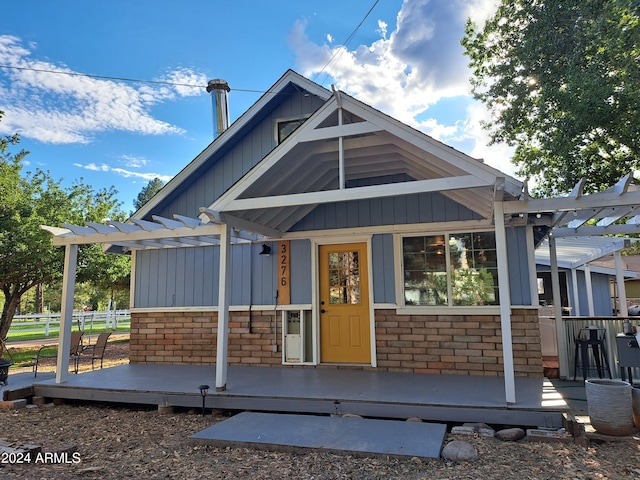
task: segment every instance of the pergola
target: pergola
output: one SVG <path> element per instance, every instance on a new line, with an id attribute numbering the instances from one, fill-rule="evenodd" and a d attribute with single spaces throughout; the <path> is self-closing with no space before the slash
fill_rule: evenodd
<path id="1" fill-rule="evenodd" d="M 201 218 L 194 218 L 176 215 L 171 219 L 153 215 L 153 221 L 130 219 L 131 223 L 112 221 L 102 224 L 87 222 L 85 226 L 78 226 L 64 223 L 62 227 L 40 226 L 44 230 L 48 231 L 54 236 L 53 243 L 65 247 L 65 259 L 63 276 L 60 335 L 56 373 L 56 383 L 62 383 L 68 379 L 69 356 L 64 353 L 69 351 L 73 309 L 78 246 L 89 244 L 103 244 L 119 247 L 123 250 L 171 248 L 216 245 L 220 245 L 220 270 L 218 346 L 217 377 L 226 379 L 227 357 L 229 291 L 227 280 L 230 262 L 229 248 L 232 243 L 245 243 L 257 240 L 262 236 L 231 227 L 229 223 L 222 223 L 220 214 L 203 207 Z"/>
<path id="2" fill-rule="evenodd" d="M 575 271 L 584 269 L 587 286 L 589 315 L 593 315 L 593 301 L 591 289 L 591 262 L 613 254 L 618 297 L 618 314 L 625 316 L 627 311 L 624 283 L 624 272 L 620 252 L 637 240 L 625 236 L 640 233 L 640 189 L 633 182 L 633 174 L 629 173 L 607 190 L 587 195 L 583 194 L 585 180 L 580 181 L 568 196 L 542 199 L 526 198 L 521 201 L 504 202 L 505 215 L 534 215 L 539 218 L 546 215 L 551 215 L 550 229 L 545 239 L 537 248 L 534 262 L 551 266 L 554 313 L 556 319 L 562 319 L 562 308 L 560 296 L 559 268 L 565 268 Z M 562 331 L 562 323 L 557 320 L 556 325 L 559 352 L 567 349 L 565 337 Z M 532 298 L 537 303 L 536 280 L 531 278 Z M 568 368 L 561 355 L 560 372 L 561 376 L 567 374 Z M 575 273 L 573 279 L 573 295 L 577 297 L 577 283 Z M 535 276 L 535 265 L 530 265 L 530 270 Z"/>

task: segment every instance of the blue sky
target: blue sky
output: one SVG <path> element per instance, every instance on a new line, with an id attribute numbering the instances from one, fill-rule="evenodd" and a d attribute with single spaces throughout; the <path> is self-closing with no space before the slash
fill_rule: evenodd
<path id="1" fill-rule="evenodd" d="M 127 213 L 140 190 L 156 176 L 167 182 L 212 141 L 211 101 L 204 88 L 210 78 L 224 78 L 232 89 L 228 97 L 232 123 L 290 68 L 329 88 L 331 84 L 364 102 L 472 156 L 513 175 L 509 149 L 502 146 L 487 147 L 488 137 L 479 125 L 488 112 L 470 97 L 468 62 L 459 43 L 468 16 L 480 23 L 495 11 L 497 0 L 339 0 L 283 0 L 189 1 L 151 0 L 28 0 L 4 9 L 0 21 L 0 110 L 6 112 L 0 124 L 0 135 L 20 133 L 22 147 L 30 152 L 27 169 L 45 169 L 68 185 L 80 178 L 97 188 L 114 186 Z M 143 80 L 163 83 L 142 83 L 110 78 Z M 60 75 L 46 71 L 61 71 L 79 75 Z"/>

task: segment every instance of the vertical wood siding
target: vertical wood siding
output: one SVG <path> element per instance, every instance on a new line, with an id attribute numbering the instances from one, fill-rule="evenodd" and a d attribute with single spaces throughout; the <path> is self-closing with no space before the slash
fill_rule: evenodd
<path id="1" fill-rule="evenodd" d="M 511 301 L 511 305 L 531 305 L 531 294 L 529 286 L 529 272 L 528 255 L 526 243 L 526 227 L 506 228 L 507 251 L 509 272 Z"/>
<path id="2" fill-rule="evenodd" d="M 424 193 L 403 197 L 395 197 L 342 202 L 320 205 L 292 227 L 290 231 L 303 231 L 342 228 L 365 227 L 380 225 L 385 225 L 453 221 L 481 219 L 482 217 L 463 206 L 439 193 Z"/>
<path id="3" fill-rule="evenodd" d="M 322 102 L 316 97 L 312 95 L 307 97 L 300 95 L 290 95 L 265 117 L 247 127 L 245 132 L 236 135 L 238 142 L 229 147 L 216 158 L 212 158 L 191 176 L 191 183 L 187 185 L 171 199 L 164 203 L 159 211 L 154 213 L 163 216 L 171 217 L 174 213 L 193 217 L 199 215 L 199 208 L 211 204 L 276 147 L 275 126 L 278 119 L 288 118 L 311 114 L 321 106 Z"/>
<path id="4" fill-rule="evenodd" d="M 189 181 L 153 213 L 170 218 L 174 214 L 197 217 L 200 207 L 209 205 L 239 180 L 277 145 L 274 135 L 276 120 L 310 114 L 323 104 L 315 96 L 289 95 L 264 117 L 258 118 L 237 135 L 237 142 L 227 146 L 192 175 Z M 135 307 L 217 306 L 219 254 L 218 246 L 137 252 Z M 294 226 L 291 231 L 363 227 L 382 225 L 459 221 L 482 218 L 465 207 L 439 193 L 424 193 L 402 197 L 371 199 L 320 205 Z M 232 246 L 231 305 L 270 305 L 275 304 L 277 268 L 275 256 L 265 257 L 258 255 L 261 244 Z M 372 242 L 374 302 L 379 303 L 395 303 L 393 235 L 374 235 Z M 294 241 L 291 245 L 291 303 L 308 304 L 312 302 L 311 279 L 311 247 L 309 241 Z M 526 288 L 527 268 L 523 232 L 513 231 L 508 237 L 513 304 L 527 304 L 530 291 Z M 406 174 L 348 181 L 348 187 L 412 181 Z"/>
<path id="5" fill-rule="evenodd" d="M 594 306 L 594 315 L 599 316 L 609 316 L 614 315 L 610 287 L 610 280 L 608 275 L 591 272 L 592 291 Z M 569 306 L 574 307 L 571 314 L 575 316 L 575 310 L 576 301 L 573 290 L 573 274 L 577 272 L 578 286 L 578 299 L 580 310 L 580 315 L 584 316 L 588 315 L 588 300 L 586 286 L 586 281 L 584 271 L 567 271 L 566 275 L 567 281 L 567 292 L 569 299 Z"/>
<path id="6" fill-rule="evenodd" d="M 219 266 L 219 246 L 139 251 L 136 255 L 136 271 L 135 308 L 164 307 L 218 306 Z M 277 279 L 277 255 L 260 256 L 261 244 L 232 245 L 231 294 L 231 304 L 237 306 L 260 305 L 272 305 L 276 303 Z M 291 242 L 291 302 L 298 304 L 311 304 L 311 249 L 309 240 L 296 240 Z"/>
<path id="7" fill-rule="evenodd" d="M 373 235 L 371 244 L 372 252 L 372 271 L 373 287 L 374 303 L 395 303 L 395 284 L 394 257 L 393 234 Z"/>

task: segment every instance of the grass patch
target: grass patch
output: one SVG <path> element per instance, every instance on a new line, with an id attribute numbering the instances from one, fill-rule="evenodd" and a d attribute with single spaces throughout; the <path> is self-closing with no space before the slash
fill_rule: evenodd
<path id="1" fill-rule="evenodd" d="M 16 329 L 12 326 L 7 336 L 6 342 L 27 341 L 32 341 L 52 339 L 59 337 L 59 328 L 51 328 L 49 332 L 49 336 L 45 335 L 44 329 L 39 332 L 29 332 L 21 333 L 20 329 Z M 129 324 L 118 326 L 116 330 L 101 328 L 95 328 L 90 331 L 85 327 L 85 335 L 96 335 L 103 332 L 108 331 L 124 333 L 129 332 L 130 328 Z M 77 328 L 73 329 L 77 331 Z"/>
<path id="2" fill-rule="evenodd" d="M 27 347 L 23 348 L 17 347 L 12 347 L 8 344 L 9 355 L 5 349 L 0 356 L 4 359 L 13 361 L 15 367 L 31 365 L 38 352 L 41 347 L 40 346 L 34 347 Z M 57 352 L 57 345 L 53 345 L 51 346 L 47 346 L 43 352 L 43 354 L 49 355 Z M 120 340 L 109 341 L 107 345 L 124 344 L 129 342 L 128 338 Z"/>
<path id="3" fill-rule="evenodd" d="M 39 348 L 32 348 L 18 349 L 9 347 L 9 354 L 5 351 L 3 354 L 2 358 L 13 361 L 14 362 L 14 366 L 18 367 L 27 365 L 31 365 L 33 363 L 33 359 L 37 354 Z"/>

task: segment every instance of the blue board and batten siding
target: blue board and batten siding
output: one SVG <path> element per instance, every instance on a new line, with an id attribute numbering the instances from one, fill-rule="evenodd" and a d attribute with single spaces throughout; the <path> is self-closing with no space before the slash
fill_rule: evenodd
<path id="1" fill-rule="evenodd" d="M 199 208 L 209 206 L 277 146 L 276 133 L 276 124 L 278 120 L 294 118 L 309 115 L 322 105 L 322 101 L 313 95 L 305 97 L 304 95 L 284 95 L 279 104 L 265 117 L 255 120 L 244 128 L 245 132 L 237 133 L 222 150 L 218 152 L 197 171 L 193 173 L 185 184 L 159 205 L 154 214 L 170 218 L 175 214 L 194 217 L 200 214 Z"/>
<path id="2" fill-rule="evenodd" d="M 592 296 L 595 316 L 610 316 L 615 314 L 612 310 L 612 306 L 610 286 L 610 276 L 606 274 L 602 274 L 591 272 L 591 278 Z M 573 276 L 574 272 L 577 274 L 579 310 L 580 316 L 588 315 L 588 300 L 586 280 L 584 271 L 568 270 L 566 275 L 567 283 L 567 293 L 569 297 L 569 304 L 573 309 L 571 314 L 575 316 L 577 312 L 576 305 L 576 299 L 574 298 L 573 281 Z"/>
<path id="3" fill-rule="evenodd" d="M 137 251 L 136 265 L 135 308 L 164 307 L 216 306 L 218 302 L 218 288 L 219 246 Z M 237 306 L 260 305 L 275 305 L 277 287 L 277 256 L 260 256 L 261 244 L 241 244 L 231 246 L 231 305 Z M 396 275 L 394 251 L 394 238 L 392 234 L 378 234 L 372 236 L 371 247 L 374 303 L 396 303 Z M 518 305 L 529 305 L 530 301 L 525 235 L 525 228 L 507 229 L 507 244 L 510 270 L 512 303 Z M 291 304 L 312 304 L 312 253 L 310 240 L 292 240 L 290 249 L 291 259 Z M 386 199 L 397 208 L 402 204 Z M 318 215 L 312 211 L 311 215 L 318 219 Z"/>
<path id="4" fill-rule="evenodd" d="M 159 307 L 185 307 L 214 306 L 218 305 L 219 272 L 219 247 L 212 246 L 155 250 L 144 250 L 136 253 L 135 308 Z M 272 305 L 276 303 L 277 281 L 277 256 L 260 256 L 261 245 L 255 244 L 232 245 L 231 300 L 231 305 Z M 311 266 L 310 261 L 311 249 L 309 240 L 293 240 L 290 245 L 291 264 L 297 267 L 291 271 L 291 302 L 297 304 L 311 304 Z"/>

